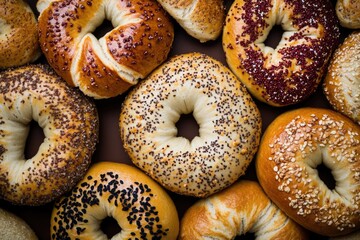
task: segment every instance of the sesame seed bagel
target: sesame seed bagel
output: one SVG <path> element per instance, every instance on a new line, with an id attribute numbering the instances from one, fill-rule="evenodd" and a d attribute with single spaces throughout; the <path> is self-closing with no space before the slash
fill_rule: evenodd
<path id="1" fill-rule="evenodd" d="M 359 124 L 360 124 L 360 32 L 354 32 L 349 35 L 335 52 L 332 58 L 323 86 L 325 95 L 334 109 L 344 114 Z"/>
<path id="2" fill-rule="evenodd" d="M 179 239 L 186 240 L 214 239 L 221 240 L 226 240 L 235 239 L 236 236 L 240 236 L 250 232 L 255 234 L 257 240 L 289 239 L 293 240 L 308 239 L 308 233 L 301 227 L 289 218 L 274 204 L 270 200 L 265 194 L 258 183 L 251 181 L 241 180 L 228 188 L 207 198 L 199 200 L 186 211 L 181 221 L 180 235 Z"/>
<path id="3" fill-rule="evenodd" d="M 38 41 L 38 31 L 36 18 L 33 12 L 27 3 L 22 0 L 0 0 L 0 69 L 20 66 L 37 60 L 41 53 Z"/>
<path id="4" fill-rule="evenodd" d="M 100 226 L 101 221 L 107 217 L 111 217 L 115 219 L 122 230 L 110 239 L 162 239 L 175 240 L 178 234 L 179 228 L 179 221 L 176 208 L 173 202 L 166 192 L 154 181 L 145 174 L 136 168 L 125 164 L 106 162 L 103 162 L 92 165 L 84 177 L 72 191 L 67 194 L 55 203 L 51 218 L 51 239 L 76 239 L 85 240 L 95 239 L 100 240 L 109 238 L 101 231 Z"/>
<path id="5" fill-rule="evenodd" d="M 0 209 L 0 239 L 5 240 L 36 240 L 38 239 L 34 232 L 24 220 L 10 212 Z"/>
<path id="6" fill-rule="evenodd" d="M 79 91 L 70 87 L 48 67 L 41 65 L 30 65 L 5 71 L 0 73 L 0 197 L 15 204 L 26 205 L 40 205 L 50 202 L 72 188 L 86 172 L 96 145 L 98 136 L 98 115 L 94 104 Z M 26 159 L 24 153 L 30 121 L 36 121 L 42 129 L 45 137 L 37 152 L 33 157 Z"/>
<path id="7" fill-rule="evenodd" d="M 39 39 L 44 55 L 54 70 L 72 86 L 79 87 L 86 95 L 96 98 L 107 98 L 116 96 L 123 93 L 147 75 L 166 59 L 172 45 L 174 34 L 173 26 L 167 14 L 155 0 L 130 1 L 106 0 L 39 0 L 36 6 L 40 13 L 39 20 Z M 99 39 L 92 34 L 106 19 L 110 20 L 114 28 Z"/>
<path id="8" fill-rule="evenodd" d="M 134 163 L 162 185 L 169 190 L 180 194 L 199 197 L 205 197 L 218 191 L 230 185 L 243 175 L 257 150 L 260 139 L 261 127 L 261 117 L 258 109 L 247 90 L 241 83 L 226 67 L 216 60 L 206 55 L 198 53 L 189 53 L 174 57 L 154 71 L 149 77 L 128 94 L 123 104 L 120 116 L 120 133 L 124 148 Z M 192 113 L 199 126 L 199 135 L 190 141 L 186 138 L 177 136 L 177 129 L 175 125 L 181 115 Z"/>
<path id="9" fill-rule="evenodd" d="M 360 2 L 357 0 L 338 0 L 336 3 L 336 13 L 341 25 L 344 27 L 352 29 L 360 29 Z"/>
<path id="10" fill-rule="evenodd" d="M 339 29 L 334 9 L 329 0 L 271 0 L 267 1 L 253 0 L 235 0 L 230 8 L 226 18 L 223 34 L 223 47 L 228 65 L 235 74 L 243 82 L 254 97 L 272 106 L 285 106 L 299 103 L 311 95 L 317 88 L 326 69 L 328 61 L 337 44 L 339 37 Z M 284 31 L 281 40 L 275 49 L 264 44 L 271 30 L 276 25 L 280 25 Z"/>
<path id="11" fill-rule="evenodd" d="M 282 114 L 273 121 L 266 130 L 262 138 L 256 161 L 256 170 L 259 181 L 264 190 L 272 201 L 290 217 L 304 227 L 316 233 L 327 236 L 336 236 L 346 234 L 360 228 L 360 126 L 341 114 L 328 109 L 312 108 L 300 108 Z M 329 189 L 325 183 L 320 179 L 317 168 L 321 163 L 331 170 L 335 183 L 334 189 Z"/>
<path id="12" fill-rule="evenodd" d="M 220 35 L 222 31 L 223 25 L 225 19 L 224 0 L 184 0 L 180 1 L 168 0 L 157 0 L 163 7 L 184 29 L 189 35 L 203 42 L 217 39 Z"/>

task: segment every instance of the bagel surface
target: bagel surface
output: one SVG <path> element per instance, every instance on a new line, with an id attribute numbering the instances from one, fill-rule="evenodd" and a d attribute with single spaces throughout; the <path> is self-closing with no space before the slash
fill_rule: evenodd
<path id="1" fill-rule="evenodd" d="M 341 25 L 344 27 L 352 29 L 360 29 L 360 2 L 357 0 L 337 0 L 336 5 L 336 14 L 339 20 Z"/>

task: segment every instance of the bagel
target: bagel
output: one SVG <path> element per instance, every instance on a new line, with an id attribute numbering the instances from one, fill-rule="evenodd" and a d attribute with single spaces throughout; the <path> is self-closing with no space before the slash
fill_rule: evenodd
<path id="1" fill-rule="evenodd" d="M 344 27 L 351 29 L 360 29 L 360 2 L 357 0 L 337 0 L 336 5 L 336 13 L 341 25 Z"/>
<path id="2" fill-rule="evenodd" d="M 323 84 L 324 93 L 333 108 L 352 119 L 360 125 L 360 32 L 353 32 L 347 37 L 339 48 L 335 52 L 333 56 Z"/>
<path id="3" fill-rule="evenodd" d="M 135 168 L 125 164 L 106 162 L 102 162 L 93 165 L 84 177 L 71 192 L 67 194 L 55 203 L 51 218 L 51 239 L 108 239 L 104 233 L 100 230 L 100 222 L 108 216 L 114 218 L 117 222 L 121 229 L 121 232 L 115 235 L 112 239 L 162 239 L 175 240 L 178 234 L 179 228 L 179 222 L 176 208 L 173 202 L 166 192 L 155 182 L 150 178 L 139 170 Z"/>
<path id="4" fill-rule="evenodd" d="M 313 108 L 301 108 L 281 114 L 270 124 L 263 135 L 256 159 L 256 171 L 259 182 L 270 199 L 286 214 L 302 226 L 316 233 L 326 236 L 335 236 L 344 235 L 360 228 L 360 126 L 341 114 L 329 109 Z M 334 189 L 329 189 L 325 183 L 321 180 L 316 169 L 321 163 L 331 170 L 335 183 Z"/>
<path id="5" fill-rule="evenodd" d="M 339 40 L 339 29 L 335 12 L 329 1 L 325 0 L 316 1 L 310 0 L 296 0 L 292 1 L 276 0 L 267 1 L 235 0 L 230 8 L 226 18 L 223 34 L 223 47 L 229 67 L 246 86 L 252 95 L 261 101 L 273 106 L 285 106 L 299 103 L 311 95 L 317 88 L 326 69 L 328 61 Z M 281 25 L 284 31 L 281 41 L 275 49 L 265 45 L 265 41 L 274 25 Z"/>
<path id="6" fill-rule="evenodd" d="M 256 239 L 264 239 L 268 240 L 275 239 L 308 239 L 308 233 L 297 224 L 286 216 L 277 206 L 273 204 L 260 187 L 259 184 L 253 181 L 243 180 L 234 184 L 228 188 L 220 192 L 205 199 L 199 200 L 187 210 L 181 220 L 180 235 L 179 240 L 221 239 L 228 240 L 233 239 L 237 236 L 243 235 L 249 232 L 255 233 Z"/>
<path id="7" fill-rule="evenodd" d="M 98 139 L 98 117 L 95 105 L 80 92 L 70 87 L 48 67 L 44 65 L 30 65 L 8 70 L 0 72 L 0 197 L 15 204 L 24 205 L 42 205 L 50 202 L 72 188 L 85 173 L 88 167 Z M 25 160 L 24 151 L 29 130 L 29 124 L 32 120 L 36 121 L 43 130 L 45 137 L 36 154 L 31 158 Z"/>
<path id="8" fill-rule="evenodd" d="M 0 0 L 0 69 L 3 69 L 11 67 L 15 67 L 36 61 L 41 53 L 38 41 L 38 31 L 36 18 L 33 12 L 27 3 L 22 0 Z"/>
<path id="9" fill-rule="evenodd" d="M 172 45 L 174 34 L 173 26 L 167 14 L 155 0 L 130 1 L 108 0 L 39 0 L 36 6 L 40 13 L 39 20 L 39 39 L 42 50 L 49 63 L 56 72 L 72 86 L 77 87 L 87 95 L 97 99 L 113 97 L 123 93 L 147 75 L 166 59 Z M 92 33 L 106 18 L 111 21 L 114 28 L 98 40 Z"/>
<path id="10" fill-rule="evenodd" d="M 173 57 L 169 61 L 162 65 L 128 94 L 122 105 L 119 123 L 121 137 L 124 148 L 134 163 L 168 190 L 184 195 L 199 197 L 205 197 L 218 191 L 230 185 L 243 175 L 257 150 L 260 139 L 261 127 L 261 117 L 258 109 L 247 90 L 236 77 L 224 66 L 216 60 L 206 55 L 198 53 L 189 53 Z M 185 137 L 177 137 L 177 129 L 175 125 L 181 115 L 192 113 L 199 126 L 199 136 L 194 137 L 191 142 Z"/>
<path id="11" fill-rule="evenodd" d="M 223 25 L 225 18 L 225 10 L 223 0 L 200 0 L 184 1 L 162 0 L 157 0 L 162 6 L 179 24 L 189 35 L 197 39 L 201 42 L 206 42 L 212 40 L 216 40 L 220 35 L 222 31 Z"/>
<path id="12" fill-rule="evenodd" d="M 38 239 L 36 235 L 26 222 L 22 219 L 14 214 L 3 209 L 0 209 L 0 239 L 5 240 L 11 239 L 12 240 L 36 240 Z"/>

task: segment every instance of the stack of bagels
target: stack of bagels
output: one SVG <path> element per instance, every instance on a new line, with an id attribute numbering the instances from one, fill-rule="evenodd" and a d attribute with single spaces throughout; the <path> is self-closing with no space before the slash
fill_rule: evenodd
<path id="1" fill-rule="evenodd" d="M 230 240 L 249 236 L 258 239 L 358 239 L 360 232 L 360 5 L 357 0 L 266 0 L 190 0 L 186 1 L 156 0 L 0 0 L 0 239 L 215 239 Z M 189 115 L 196 124 L 185 120 Z"/>

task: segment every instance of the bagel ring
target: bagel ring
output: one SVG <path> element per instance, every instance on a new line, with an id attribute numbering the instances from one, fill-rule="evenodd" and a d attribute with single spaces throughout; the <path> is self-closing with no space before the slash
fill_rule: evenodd
<path id="1" fill-rule="evenodd" d="M 344 27 L 351 29 L 360 29 L 360 2 L 357 0 L 337 0 L 336 5 L 336 13 L 341 25 Z"/>
<path id="2" fill-rule="evenodd" d="M 86 95 L 96 98 L 107 98 L 116 96 L 123 93 L 147 75 L 166 59 L 172 45 L 174 31 L 173 26 L 167 14 L 155 0 L 130 1 L 108 0 L 39 0 L 36 5 L 39 12 L 39 37 L 40 45 L 48 62 L 56 72 L 72 86 L 79 87 Z M 110 20 L 114 28 L 98 40 L 92 33 L 106 18 Z"/>
<path id="3" fill-rule="evenodd" d="M 264 190 L 272 201 L 290 217 L 304 227 L 316 233 L 326 236 L 335 236 L 344 235 L 360 228 L 360 126 L 341 114 L 328 109 L 314 108 L 300 108 L 282 114 L 273 121 L 266 130 L 262 138 L 256 161 L 256 170 L 259 181 Z M 334 189 L 330 189 L 320 178 L 316 167 L 322 164 L 331 170 L 335 184 Z"/>
<path id="4" fill-rule="evenodd" d="M 258 109 L 247 90 L 235 76 L 226 67 L 216 60 L 206 55 L 198 53 L 189 53 L 174 57 L 154 71 L 149 77 L 129 93 L 123 103 L 119 121 L 120 133 L 124 148 L 134 163 L 162 185 L 169 190 L 181 194 L 199 197 L 204 197 L 214 193 L 230 185 L 244 174 L 258 147 L 261 130 L 261 117 Z M 177 129 L 175 125 L 181 115 L 192 113 L 199 126 L 199 136 L 194 137 L 191 142 L 185 137 L 177 137 Z"/>
<path id="5" fill-rule="evenodd" d="M 144 173 L 137 169 L 128 165 L 109 162 L 102 162 L 92 165 L 88 172 L 73 190 L 60 199 L 55 203 L 51 218 L 51 239 L 108 239 L 104 233 L 100 230 L 100 222 L 108 216 L 114 218 L 122 230 L 111 239 L 162 239 L 175 240 L 178 234 L 179 226 L 179 221 L 176 208 L 170 197 L 160 186 Z"/>
<path id="6" fill-rule="evenodd" d="M 292 1 L 278 0 L 265 1 L 255 0 L 235 0 L 227 15 L 223 32 L 223 47 L 228 65 L 238 78 L 243 82 L 254 97 L 272 106 L 285 106 L 298 103 L 308 97 L 317 89 L 332 53 L 338 44 L 339 30 L 337 19 L 333 8 L 328 0 L 315 1 L 311 0 L 296 0 Z M 265 41 L 274 25 L 281 25 L 284 31 L 281 40 L 275 49 L 265 45 Z"/>
<path id="7" fill-rule="evenodd" d="M 98 139 L 98 117 L 95 105 L 79 91 L 70 87 L 48 67 L 44 65 L 28 65 L 15 69 L 7 70 L 0 73 L 0 197 L 15 204 L 24 205 L 41 205 L 50 202 L 72 188 L 85 173 L 88 167 Z M 24 154 L 29 125 L 32 120 L 36 121 L 43 130 L 45 137 L 36 154 L 32 157 L 26 160 Z"/>

